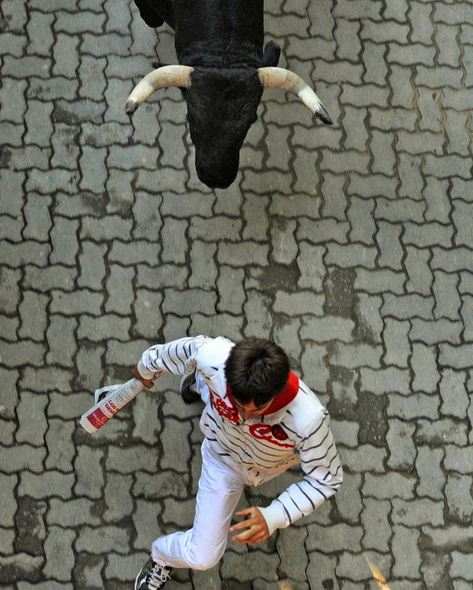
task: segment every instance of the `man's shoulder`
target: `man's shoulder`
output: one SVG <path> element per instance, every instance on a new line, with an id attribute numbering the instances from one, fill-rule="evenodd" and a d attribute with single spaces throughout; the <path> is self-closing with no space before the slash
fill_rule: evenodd
<path id="1" fill-rule="evenodd" d="M 290 418 L 293 422 L 295 430 L 301 433 L 310 431 L 313 425 L 321 421 L 327 415 L 327 411 L 320 401 L 316 394 L 301 380 L 299 380 L 299 390 L 297 395 L 288 407 Z"/>
<path id="2" fill-rule="evenodd" d="M 218 372 L 225 363 L 234 344 L 233 342 L 222 336 L 217 337 L 207 337 L 203 339 L 196 353 L 195 359 L 198 368 L 205 374 Z"/>

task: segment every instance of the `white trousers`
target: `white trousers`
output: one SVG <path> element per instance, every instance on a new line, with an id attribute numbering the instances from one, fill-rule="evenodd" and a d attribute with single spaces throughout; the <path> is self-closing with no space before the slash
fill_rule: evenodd
<path id="1" fill-rule="evenodd" d="M 216 565 L 223 555 L 227 544 L 229 530 L 232 516 L 236 508 L 246 483 L 244 475 L 235 471 L 220 461 L 210 451 L 205 439 L 202 445 L 202 471 L 199 481 L 194 522 L 192 528 L 186 532 L 178 532 L 158 538 L 153 542 L 151 552 L 153 560 L 159 564 L 174 568 L 189 568 L 199 570 L 206 570 Z"/>

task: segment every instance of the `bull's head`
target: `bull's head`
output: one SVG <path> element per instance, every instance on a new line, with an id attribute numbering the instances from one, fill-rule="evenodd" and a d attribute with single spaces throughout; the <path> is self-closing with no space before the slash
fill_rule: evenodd
<path id="1" fill-rule="evenodd" d="M 196 169 L 200 180 L 211 188 L 227 188 L 234 180 L 238 171 L 240 149 L 250 127 L 257 117 L 256 113 L 264 88 L 280 88 L 297 95 L 308 108 L 325 123 L 331 124 L 332 120 L 314 91 L 298 76 L 288 70 L 276 67 L 244 68 L 222 68 L 192 67 L 180 65 L 159 67 L 142 79 L 129 96 L 126 107 L 126 112 L 131 114 L 153 93 L 161 88 L 175 86 L 182 88 L 187 103 L 188 111 L 187 117 L 191 136 L 196 152 Z"/>

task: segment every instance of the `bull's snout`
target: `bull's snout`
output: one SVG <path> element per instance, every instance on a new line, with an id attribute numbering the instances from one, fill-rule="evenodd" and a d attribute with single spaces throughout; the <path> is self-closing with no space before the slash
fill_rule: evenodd
<path id="1" fill-rule="evenodd" d="M 205 184 L 212 189 L 226 189 L 231 185 L 237 176 L 239 164 L 239 157 L 235 158 L 227 157 L 222 159 L 214 157 L 200 157 L 196 153 L 196 168 L 197 174 L 201 182 Z"/>

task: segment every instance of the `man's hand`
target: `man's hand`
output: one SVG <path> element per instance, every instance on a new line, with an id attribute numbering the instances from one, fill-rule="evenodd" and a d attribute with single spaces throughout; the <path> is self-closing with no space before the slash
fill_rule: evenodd
<path id="1" fill-rule="evenodd" d="M 235 513 L 236 516 L 249 517 L 241 522 L 234 525 L 230 528 L 231 532 L 248 529 L 246 531 L 237 535 L 232 537 L 232 540 L 240 543 L 257 544 L 262 542 L 268 539 L 270 535 L 267 524 L 259 508 L 255 507 L 250 507 Z"/>
<path id="2" fill-rule="evenodd" d="M 138 370 L 138 365 L 135 365 L 135 366 L 132 372 L 133 377 L 137 378 L 138 379 L 144 384 L 147 389 L 151 389 L 154 385 L 154 381 L 149 379 L 144 379 L 146 378 L 142 377 Z"/>

